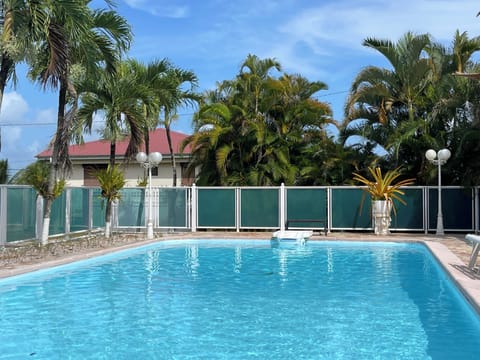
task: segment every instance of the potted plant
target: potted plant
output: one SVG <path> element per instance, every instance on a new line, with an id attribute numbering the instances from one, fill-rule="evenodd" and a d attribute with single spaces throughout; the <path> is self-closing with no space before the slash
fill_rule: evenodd
<path id="1" fill-rule="evenodd" d="M 416 179 L 410 178 L 411 179 L 397 180 L 401 175 L 400 168 L 393 169 L 383 174 L 380 167 L 375 168 L 369 167 L 368 169 L 373 179 L 372 181 L 357 173 L 353 173 L 353 179 L 366 186 L 365 191 L 371 196 L 372 202 L 372 215 L 374 230 L 375 234 L 383 235 L 388 234 L 391 220 L 390 214 L 392 209 L 396 213 L 393 200 L 398 200 L 401 204 L 406 205 L 406 202 L 400 197 L 405 194 L 400 187 L 413 184 Z"/>

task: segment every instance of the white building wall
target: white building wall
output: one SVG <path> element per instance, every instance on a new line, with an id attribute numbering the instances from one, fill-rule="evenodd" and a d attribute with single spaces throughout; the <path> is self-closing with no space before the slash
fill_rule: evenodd
<path id="1" fill-rule="evenodd" d="M 124 172 L 126 183 L 125 187 L 136 187 L 139 179 L 143 178 L 143 169 L 138 163 L 132 163 L 127 165 L 118 164 Z M 161 163 L 158 170 L 158 176 L 152 176 L 152 186 L 173 186 L 173 177 L 171 165 L 170 163 Z M 84 186 L 84 169 L 82 164 L 73 164 L 72 168 L 72 172 L 70 176 L 67 180 L 67 186 L 74 186 L 72 187 Z M 177 163 L 177 186 L 181 186 L 181 166 Z"/>

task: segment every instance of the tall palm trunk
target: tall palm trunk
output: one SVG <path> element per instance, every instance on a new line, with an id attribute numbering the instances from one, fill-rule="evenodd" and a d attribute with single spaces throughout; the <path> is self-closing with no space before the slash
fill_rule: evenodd
<path id="1" fill-rule="evenodd" d="M 67 131 L 65 121 L 65 111 L 66 101 L 67 83 L 63 78 L 60 85 L 58 101 L 57 124 L 57 128 L 53 145 L 52 155 L 48 183 L 48 193 L 44 200 L 44 210 L 42 231 L 41 240 L 42 245 L 44 245 L 48 242 L 51 208 L 54 198 L 54 189 L 57 179 L 59 167 L 59 157 L 68 156 L 68 144 L 65 144 L 65 132 Z M 63 154 L 66 147 L 67 154 Z"/>
<path id="2" fill-rule="evenodd" d="M 0 111 L 1 111 L 3 100 L 4 93 L 8 78 L 8 74 L 9 74 L 14 65 L 14 63 L 10 56 L 7 53 L 3 52 L 2 55 L 2 60 L 0 66 Z M 1 149 L 1 138 L 0 140 L 0 151 Z"/>
<path id="3" fill-rule="evenodd" d="M 112 168 L 115 164 L 116 144 L 116 139 L 112 139 L 110 143 L 110 160 L 109 158 L 110 166 L 112 166 Z"/>
<path id="4" fill-rule="evenodd" d="M 3 102 L 3 97 L 8 78 L 8 76 L 12 69 L 14 65 L 14 63 L 10 56 L 5 52 L 2 53 L 2 58 L 0 66 L 0 110 Z"/>
<path id="5" fill-rule="evenodd" d="M 169 151 L 171 159 L 172 173 L 172 183 L 173 187 L 177 187 L 177 178 L 176 163 L 171 137 L 171 123 L 172 119 L 170 115 L 169 111 L 165 110 L 165 119 L 164 123 Z"/>

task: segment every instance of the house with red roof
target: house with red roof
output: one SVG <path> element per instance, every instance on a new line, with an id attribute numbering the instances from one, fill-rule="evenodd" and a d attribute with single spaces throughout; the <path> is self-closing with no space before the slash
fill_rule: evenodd
<path id="1" fill-rule="evenodd" d="M 95 171 L 106 168 L 109 164 L 110 152 L 110 141 L 106 140 L 97 140 L 78 145 L 70 145 L 68 150 L 72 166 L 72 172 L 68 179 L 66 179 L 69 186 L 97 186 L 98 183 L 95 177 Z M 150 132 L 150 152 L 157 152 L 161 153 L 163 158 L 160 164 L 156 167 L 152 168 L 152 186 L 173 186 L 172 157 L 169 150 L 165 128 L 159 128 Z M 125 159 L 125 153 L 130 139 L 126 138 L 116 143 L 116 163 L 123 169 L 125 176 L 126 186 L 137 186 L 140 180 L 144 178 L 144 168 L 134 159 Z M 177 179 L 177 185 L 184 186 L 191 185 L 195 180 L 187 176 L 186 169 L 191 158 L 190 147 L 186 147 L 182 153 L 180 150 L 182 141 L 189 135 L 174 131 L 170 132 L 176 165 Z M 47 149 L 36 156 L 39 160 L 49 161 L 52 154 L 52 149 Z M 140 151 L 146 152 L 143 144 Z"/>

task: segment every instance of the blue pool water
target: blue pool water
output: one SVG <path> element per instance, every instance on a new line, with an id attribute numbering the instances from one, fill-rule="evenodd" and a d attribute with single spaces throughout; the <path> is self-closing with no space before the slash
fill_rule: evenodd
<path id="1" fill-rule="evenodd" d="M 480 318 L 465 301 L 425 248 L 418 244 L 311 242 L 303 246 L 272 243 L 268 241 L 170 241 L 0 281 L 0 359 L 478 359 L 480 352 Z"/>

